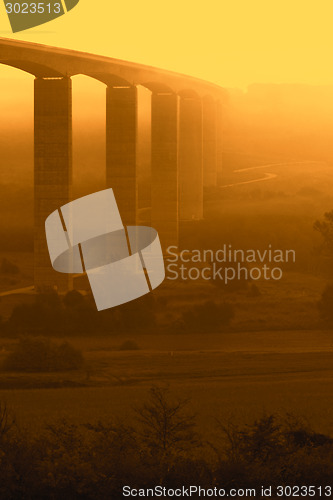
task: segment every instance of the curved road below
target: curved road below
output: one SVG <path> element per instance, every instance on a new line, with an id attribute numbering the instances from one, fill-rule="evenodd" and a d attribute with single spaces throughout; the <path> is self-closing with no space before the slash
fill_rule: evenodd
<path id="1" fill-rule="evenodd" d="M 257 166 L 234 170 L 233 173 L 241 173 L 254 170 L 271 168 L 274 167 L 284 167 L 293 165 L 316 164 L 319 162 L 317 161 L 299 161 L 297 162 L 293 162 L 273 163 Z M 257 179 L 246 181 L 235 183 L 220 186 L 222 188 L 233 187 L 235 186 L 267 181 L 277 177 L 279 175 L 273 173 L 265 172 L 263 177 Z"/>

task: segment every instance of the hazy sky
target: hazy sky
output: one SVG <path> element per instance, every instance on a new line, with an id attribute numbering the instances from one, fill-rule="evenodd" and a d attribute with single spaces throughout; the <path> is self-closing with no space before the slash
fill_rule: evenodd
<path id="1" fill-rule="evenodd" d="M 322 83 L 333 83 L 331 56 L 333 44 L 333 4 L 332 0 L 229 0 L 206 0 L 202 2 L 195 0 L 169 0 L 165 2 L 154 0 L 80 0 L 79 5 L 66 15 L 43 26 L 12 35 L 2 0 L 0 7 L 0 36 L 86 51 L 147 64 L 188 74 L 209 80 L 225 86 L 244 87 L 251 82 Z M 6 76 L 2 67 L 0 75 Z"/>

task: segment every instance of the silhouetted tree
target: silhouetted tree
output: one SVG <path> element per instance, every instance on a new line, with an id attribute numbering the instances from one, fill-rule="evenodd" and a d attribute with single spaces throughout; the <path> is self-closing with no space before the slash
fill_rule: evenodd
<path id="1" fill-rule="evenodd" d="M 5 403 L 0 402 L 0 444 L 3 439 L 9 432 L 15 424 L 15 420 L 13 416 L 10 413 Z"/>
<path id="2" fill-rule="evenodd" d="M 322 319 L 328 323 L 333 323 L 333 285 L 327 285 L 324 290 L 319 301 L 318 302 L 318 308 Z"/>
<path id="3" fill-rule="evenodd" d="M 59 344 L 54 342 L 47 338 L 37 338 L 25 337 L 20 339 L 11 353 L 9 353 L 3 364 L 3 368 L 8 371 L 29 372 L 41 372 L 64 371 L 78 369 L 83 365 L 83 357 L 80 351 L 67 342 Z"/>
<path id="4" fill-rule="evenodd" d="M 329 258 L 333 258 L 333 210 L 329 211 L 331 212 L 326 212 L 322 220 L 317 220 L 314 224 L 314 230 L 319 232 L 323 239 L 323 243 L 320 251 L 324 251 Z"/>
<path id="5" fill-rule="evenodd" d="M 0 273 L 3 274 L 18 274 L 20 271 L 17 265 L 12 262 L 6 258 L 3 258 L 0 265 Z"/>
<path id="6" fill-rule="evenodd" d="M 183 328 L 191 332 L 199 331 L 204 332 L 218 330 L 228 325 L 234 316 L 234 310 L 231 304 L 225 302 L 223 303 L 217 303 L 211 300 L 203 303 L 204 304 L 199 304 L 183 312 L 182 319 Z"/>
<path id="7" fill-rule="evenodd" d="M 64 303 L 66 307 L 73 308 L 83 307 L 85 304 L 85 300 L 84 296 L 78 291 L 76 290 L 72 290 L 68 292 L 67 292 L 63 300 L 63 304 Z"/>
<path id="8" fill-rule="evenodd" d="M 149 400 L 142 405 L 142 407 L 136 409 L 138 420 L 141 424 L 142 428 L 141 434 L 142 438 L 151 451 L 164 454 L 190 449 L 199 445 L 198 436 L 195 429 L 195 415 L 187 410 L 189 400 L 185 399 L 171 400 L 169 389 L 153 386 L 150 390 Z"/>

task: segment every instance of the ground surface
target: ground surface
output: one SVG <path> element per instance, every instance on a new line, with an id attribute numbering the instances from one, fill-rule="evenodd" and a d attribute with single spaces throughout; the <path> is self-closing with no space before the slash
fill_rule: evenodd
<path id="1" fill-rule="evenodd" d="M 130 422 L 133 406 L 140 405 L 147 395 L 151 384 L 169 384 L 174 395 L 190 398 L 190 405 L 197 414 L 201 428 L 208 437 L 213 431 L 215 417 L 232 418 L 246 422 L 265 412 L 288 412 L 307 418 L 319 430 L 333 432 L 332 406 L 331 402 L 333 391 L 333 361 L 332 336 L 328 331 L 238 333 L 200 336 L 177 336 L 167 335 L 158 338 L 150 335 L 135 338 L 141 349 L 137 351 L 119 351 L 118 347 L 124 338 L 77 339 L 73 342 L 83 350 L 87 361 L 87 368 L 78 372 L 38 375 L 1 374 L 0 379 L 0 399 L 7 402 L 21 424 L 35 428 L 63 417 L 76 422 L 89 422 L 112 417 Z M 10 347 L 4 339 L 3 349 Z M 13 388 L 5 391 L 4 386 Z"/>

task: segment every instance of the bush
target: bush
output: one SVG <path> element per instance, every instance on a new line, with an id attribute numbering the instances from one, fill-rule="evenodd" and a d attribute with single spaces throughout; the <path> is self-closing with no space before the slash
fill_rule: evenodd
<path id="1" fill-rule="evenodd" d="M 73 289 L 63 297 L 54 291 L 43 292 L 36 295 L 33 303 L 22 303 L 15 306 L 10 317 L 5 323 L 4 328 L 8 336 L 32 335 L 37 336 L 61 336 L 92 335 L 115 332 L 125 332 L 139 329 L 146 331 L 155 331 L 156 323 L 156 301 L 154 295 L 150 294 L 129 303 L 113 308 L 98 312 L 91 292 L 85 296 Z"/>
<path id="2" fill-rule="evenodd" d="M 140 349 L 138 345 L 135 341 L 131 340 L 126 340 L 119 346 L 119 350 L 125 351 L 126 350 L 138 350 Z"/>
<path id="3" fill-rule="evenodd" d="M 246 279 L 245 275 L 241 274 L 237 279 L 231 279 L 226 282 L 222 279 L 213 279 L 212 282 L 215 287 L 220 290 L 226 293 L 233 293 L 241 291 L 246 290 L 247 286 L 251 279 Z M 228 262 L 228 268 L 234 270 L 234 276 L 238 275 L 237 267 L 237 263 Z M 242 267 L 247 267 L 246 263 L 242 263 Z"/>
<path id="4" fill-rule="evenodd" d="M 15 419 L 9 411 L 6 404 L 0 401 L 0 443 L 2 442 L 5 437 L 10 431 L 15 424 Z"/>
<path id="5" fill-rule="evenodd" d="M 85 301 L 84 297 L 79 291 L 75 290 L 70 290 L 72 291 L 67 292 L 63 300 L 63 302 L 67 308 L 78 308 L 85 307 Z"/>
<path id="6" fill-rule="evenodd" d="M 66 323 L 60 296 L 54 291 L 36 294 L 34 303 L 21 303 L 15 306 L 9 319 L 6 326 L 9 333 L 19 334 L 26 334 L 41 335 L 58 334 L 63 330 Z"/>
<path id="7" fill-rule="evenodd" d="M 256 284 L 252 283 L 250 286 L 248 291 L 247 294 L 248 297 L 255 298 L 261 296 L 261 294 L 260 290 Z"/>
<path id="8" fill-rule="evenodd" d="M 320 312 L 321 318 L 330 323 L 333 322 L 333 285 L 327 285 L 324 290 L 318 303 L 318 308 Z"/>
<path id="9" fill-rule="evenodd" d="M 330 481 L 333 471 L 333 440 L 330 436 L 318 433 L 313 430 L 301 420 L 290 415 L 281 417 L 276 415 L 265 415 L 251 424 L 239 426 L 231 421 L 226 424 L 219 422 L 219 427 L 222 432 L 223 439 L 222 444 L 214 443 L 213 448 L 218 456 L 218 465 L 215 471 L 217 486 L 230 487 L 237 481 L 239 487 L 259 487 L 264 483 L 273 485 L 298 483 L 305 484 L 309 475 L 313 484 L 324 484 L 326 480 Z"/>
<path id="10" fill-rule="evenodd" d="M 136 409 L 137 419 L 142 427 L 140 435 L 143 441 L 153 455 L 161 453 L 165 455 L 170 453 L 174 455 L 184 451 L 190 452 L 196 447 L 200 446 L 200 442 L 196 429 L 195 415 L 188 411 L 189 400 L 172 398 L 168 387 L 153 386 L 150 390 L 148 401 L 144 403 L 141 407 Z"/>
<path id="11" fill-rule="evenodd" d="M 301 421 L 291 416 L 264 415 L 254 422 L 237 426 L 233 420 L 225 425 L 220 422 L 221 442 L 215 434 L 213 448 L 216 453 L 207 455 L 205 445 L 197 434 L 194 415 L 188 412 L 187 401 L 174 399 L 167 389 L 153 387 L 148 398 L 136 412 L 131 426 L 108 418 L 103 422 L 96 422 L 80 425 L 63 420 L 44 427 L 35 433 L 28 427 L 24 431 L 9 418 L 5 407 L 0 402 L 0 421 L 3 414 L 3 423 L 0 427 L 0 498 L 8 500 L 79 499 L 85 500 L 118 499 L 123 497 L 123 485 L 132 485 L 136 488 L 150 488 L 155 484 L 174 489 L 199 484 L 204 488 L 256 488 L 258 497 L 262 485 L 270 485 L 275 489 L 277 485 L 309 484 L 318 486 L 331 485 L 333 473 L 333 440 L 330 436 L 316 433 Z"/>
<path id="12" fill-rule="evenodd" d="M 204 332 L 214 330 L 218 330 L 228 325 L 234 316 L 233 306 L 227 303 L 218 304 L 213 301 L 207 301 L 202 304 L 194 307 L 184 312 L 182 318 L 183 328 L 191 332 L 198 331 Z"/>
<path id="13" fill-rule="evenodd" d="M 4 370 L 8 371 L 31 372 L 46 372 L 65 371 L 79 369 L 83 363 L 83 358 L 82 353 L 70 344 L 66 342 L 59 344 L 52 342 L 46 338 L 34 338 L 26 337 L 20 339 L 13 350 L 6 358 L 3 365 Z"/>
<path id="14" fill-rule="evenodd" d="M 10 261 L 6 258 L 3 258 L 0 267 L 0 273 L 3 274 L 17 274 L 20 272 L 18 266 Z"/>
<path id="15" fill-rule="evenodd" d="M 224 443 L 222 447 L 228 460 L 235 461 L 252 463 L 256 462 L 262 465 L 271 463 L 275 463 L 297 452 L 301 449 L 307 449 L 312 452 L 315 448 L 333 445 L 333 439 L 329 436 L 316 432 L 312 429 L 302 420 L 288 414 L 282 417 L 274 414 L 264 415 L 252 423 L 241 427 L 231 421 L 225 424 L 218 420 L 218 427 L 224 437 Z"/>

